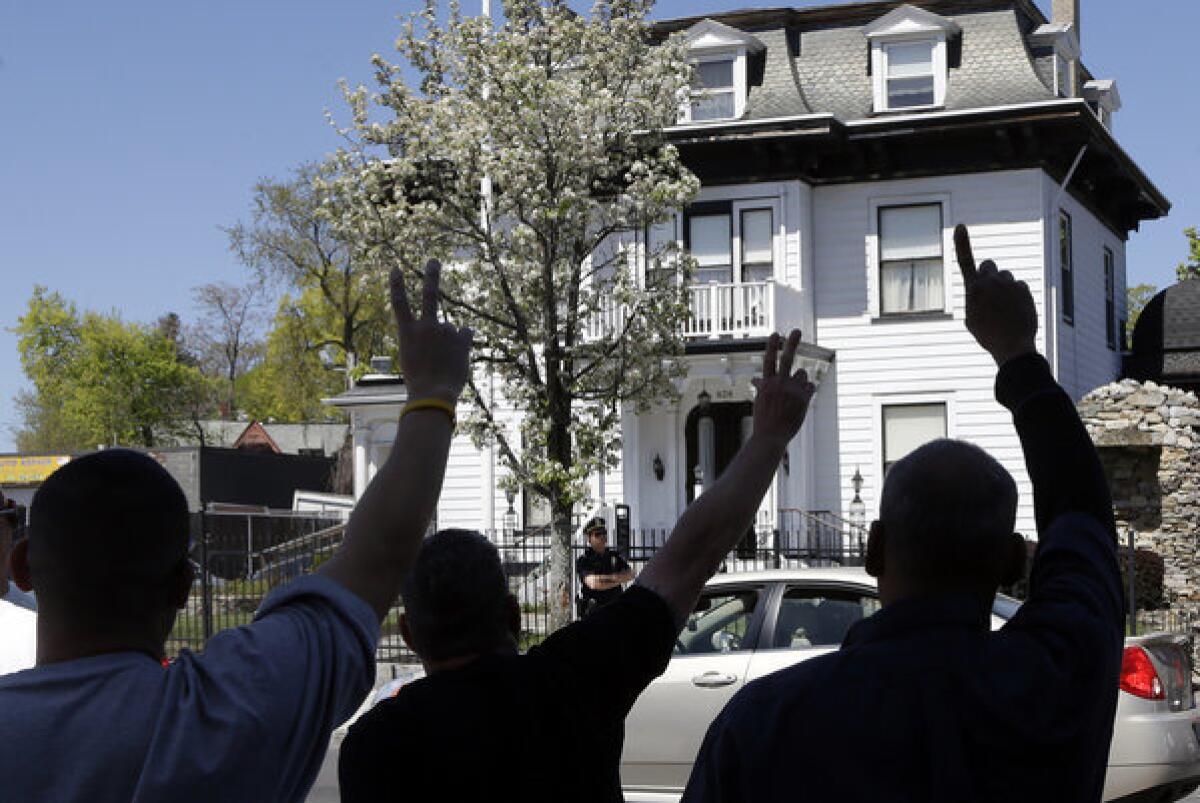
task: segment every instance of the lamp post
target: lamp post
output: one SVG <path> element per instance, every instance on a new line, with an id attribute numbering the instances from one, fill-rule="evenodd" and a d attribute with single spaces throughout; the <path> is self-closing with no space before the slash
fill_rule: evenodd
<path id="1" fill-rule="evenodd" d="M 506 490 L 506 497 L 508 506 L 506 511 L 503 516 L 503 526 L 506 536 L 511 539 L 515 531 L 517 524 L 517 515 L 514 509 L 514 505 L 515 493 L 511 490 Z"/>
<path id="2" fill-rule="evenodd" d="M 858 466 L 851 480 L 855 495 L 849 505 L 848 514 L 850 524 L 858 537 L 861 545 L 862 538 L 865 531 L 866 521 L 866 512 L 865 505 L 861 498 L 861 491 L 864 481 Z"/>

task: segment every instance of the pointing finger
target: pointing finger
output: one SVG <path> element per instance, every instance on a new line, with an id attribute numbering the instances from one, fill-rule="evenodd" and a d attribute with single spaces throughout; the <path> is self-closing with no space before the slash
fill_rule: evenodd
<path id="1" fill-rule="evenodd" d="M 413 317 L 407 294 L 402 271 L 400 267 L 396 266 L 391 269 L 389 276 L 389 282 L 391 301 L 394 313 L 399 323 L 404 324 L 412 321 Z"/>
<path id="2" fill-rule="evenodd" d="M 426 263 L 424 277 L 422 307 L 422 320 L 436 320 L 439 292 L 441 265 L 437 259 L 431 259 Z"/>
<path id="3" fill-rule="evenodd" d="M 968 289 L 972 287 L 977 275 L 976 265 L 967 227 L 960 223 L 955 229 L 954 238 L 958 263 L 965 283 Z"/>

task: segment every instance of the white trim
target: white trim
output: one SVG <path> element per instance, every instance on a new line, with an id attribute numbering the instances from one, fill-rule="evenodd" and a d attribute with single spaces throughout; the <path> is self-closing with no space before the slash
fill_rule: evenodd
<path id="1" fill-rule="evenodd" d="M 706 17 L 692 26 L 684 34 L 684 40 L 689 50 L 703 50 L 713 48 L 741 48 L 756 52 L 765 50 L 765 44 L 754 35 Z"/>
<path id="2" fill-rule="evenodd" d="M 689 56 L 689 63 L 696 64 L 731 61 L 733 105 L 733 117 L 701 121 L 699 122 L 709 124 L 739 119 L 744 115 L 747 97 L 747 63 L 746 48 L 742 47 L 732 50 L 726 49 L 706 51 L 698 55 Z M 692 101 L 694 97 L 709 94 L 724 94 L 724 89 L 715 92 L 702 90 L 698 91 L 689 89 L 687 100 L 684 105 L 682 119 L 691 123 Z"/>
<path id="3" fill-rule="evenodd" d="M 939 32 L 943 35 L 961 33 L 961 27 L 953 20 L 911 5 L 902 5 L 881 17 L 863 28 L 863 33 L 870 39 L 882 37 L 918 33 L 932 33 Z"/>
<path id="4" fill-rule="evenodd" d="M 954 253 L 952 220 L 954 220 L 951 193 L 930 193 L 873 197 L 868 200 L 869 214 L 866 248 L 868 310 L 871 320 L 893 317 L 881 313 L 879 218 L 880 210 L 893 207 L 928 205 L 939 204 L 942 212 L 943 304 L 941 312 L 953 314 L 953 296 L 951 283 L 954 275 L 950 255 Z M 926 312 L 939 312 L 935 309 Z"/>
<path id="5" fill-rule="evenodd" d="M 935 111 L 927 114 L 898 115 L 844 121 L 844 126 L 853 127 L 870 126 L 884 124 L 893 124 L 897 122 L 976 116 L 1003 111 L 1020 111 L 1071 105 L 1086 104 L 1081 98 L 1057 98 L 1049 101 L 1038 101 L 1025 103 L 975 108 L 971 109 Z"/>

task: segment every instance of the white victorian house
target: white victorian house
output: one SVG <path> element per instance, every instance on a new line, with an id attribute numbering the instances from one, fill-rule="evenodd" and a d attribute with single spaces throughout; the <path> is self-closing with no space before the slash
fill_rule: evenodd
<path id="1" fill-rule="evenodd" d="M 1055 19 L 1049 22 L 1031 0 L 928 0 L 907 5 L 889 1 L 803 9 L 750 10 L 658 23 L 659 34 L 685 30 L 698 69 L 693 101 L 671 136 L 704 189 L 676 219 L 641 236 L 678 240 L 698 261 L 685 336 L 687 372 L 676 403 L 622 419 L 622 469 L 592 480 L 596 502 L 625 505 L 633 529 L 667 530 L 699 490 L 721 473 L 748 432 L 751 386 L 768 333 L 798 327 L 803 330 L 802 363 L 819 381 L 818 397 L 759 514 L 759 532 L 802 530 L 813 515 L 835 523 L 850 516 L 857 473 L 868 517 L 875 512 L 886 468 L 922 443 L 943 436 L 966 439 L 988 450 L 1015 475 L 1021 491 L 1019 528 L 1034 533 L 1031 490 L 1009 414 L 993 400 L 994 365 L 963 328 L 964 290 L 953 259 L 952 230 L 958 221 L 970 225 L 978 259 L 992 259 L 1030 285 L 1040 312 L 1039 345 L 1063 385 L 1074 398 L 1119 377 L 1124 347 L 1126 240 L 1142 221 L 1165 216 L 1169 203 L 1116 141 L 1113 125 L 1121 101 L 1113 80 L 1095 80 L 1081 59 L 1078 0 L 1055 0 Z M 502 470 L 497 455 L 458 436 L 454 442 L 437 524 L 493 530 L 540 523 L 537 505 L 497 490 Z M 355 444 L 356 490 L 359 494 L 390 446 L 405 389 L 397 377 L 371 376 L 330 403 L 350 410 Z"/>

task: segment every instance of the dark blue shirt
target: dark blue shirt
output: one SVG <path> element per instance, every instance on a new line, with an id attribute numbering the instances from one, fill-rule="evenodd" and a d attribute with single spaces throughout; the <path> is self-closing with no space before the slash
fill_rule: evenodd
<path id="1" fill-rule="evenodd" d="M 749 684 L 729 704 L 708 731 L 683 801 L 979 801 L 1009 800 L 1100 801 L 1113 724 L 1123 640 L 1121 580 L 1117 564 L 1110 498 L 1097 457 L 1067 395 L 1054 383 L 1043 359 L 1031 356 L 1006 365 L 997 380 L 997 397 L 1012 410 L 1033 482 L 1040 540 L 1030 579 L 1030 598 L 1002 630 L 990 632 L 988 607 L 972 597 L 950 595 L 896 602 L 853 627 L 839 652 L 805 662 Z"/>

